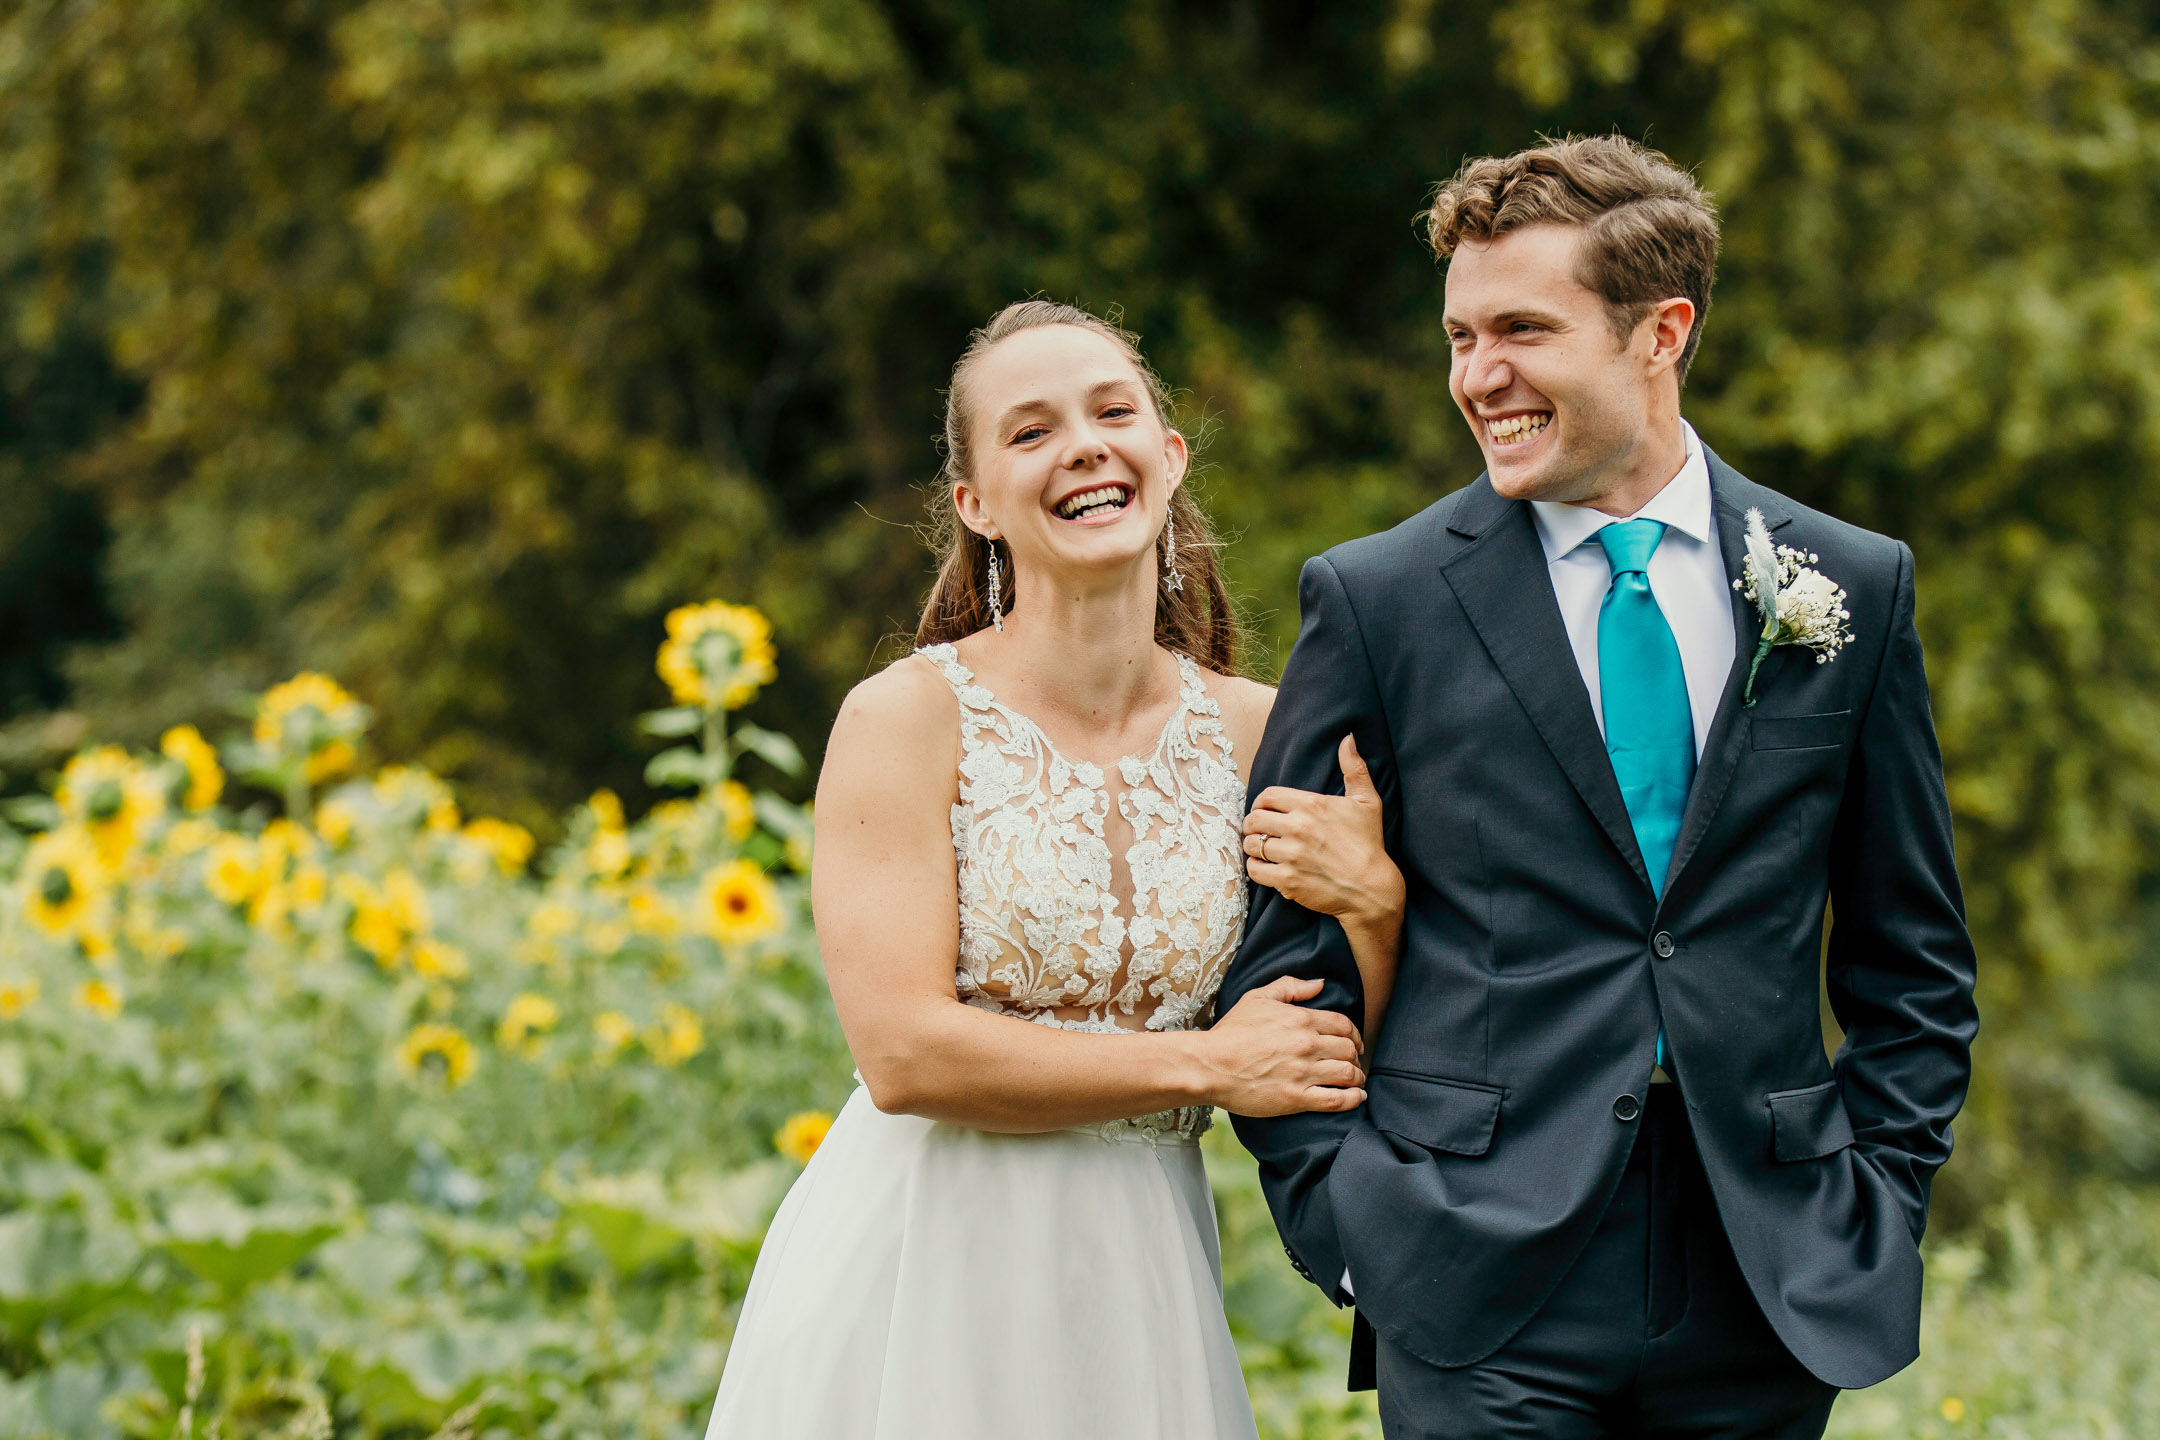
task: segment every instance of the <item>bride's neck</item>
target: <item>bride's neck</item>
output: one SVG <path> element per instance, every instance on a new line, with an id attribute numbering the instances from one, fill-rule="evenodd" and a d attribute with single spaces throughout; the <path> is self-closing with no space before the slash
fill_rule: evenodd
<path id="1" fill-rule="evenodd" d="M 1014 608 L 994 646 L 1003 667 L 1026 693 L 1031 707 L 1062 713 L 1078 724 L 1115 730 L 1138 713 L 1159 705 L 1164 682 L 1154 636 L 1156 616 L 1155 576 L 1151 566 L 1135 566 L 1135 573 L 1111 587 L 1024 577 L 1016 589 Z"/>

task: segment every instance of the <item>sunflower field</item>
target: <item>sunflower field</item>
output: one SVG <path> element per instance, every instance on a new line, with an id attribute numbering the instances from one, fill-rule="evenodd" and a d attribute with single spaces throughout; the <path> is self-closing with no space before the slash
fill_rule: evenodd
<path id="1" fill-rule="evenodd" d="M 729 718 L 775 675 L 770 630 L 757 612 L 716 602 L 674 612 L 658 665 L 678 704 L 641 718 L 662 743 L 647 779 L 679 792 L 633 824 L 606 790 L 575 809 L 547 853 L 520 826 L 464 814 L 444 781 L 415 767 L 361 772 L 370 711 L 327 676 L 304 673 L 260 696 L 250 730 L 214 740 L 181 726 L 151 754 L 98 745 L 75 753 L 48 793 L 13 803 L 0 856 L 0 1434 L 79 1437 L 652 1436 L 699 1433 L 761 1230 L 850 1085 L 846 1052 L 826 1000 L 807 908 L 808 812 L 757 786 L 803 764 L 790 740 Z"/>

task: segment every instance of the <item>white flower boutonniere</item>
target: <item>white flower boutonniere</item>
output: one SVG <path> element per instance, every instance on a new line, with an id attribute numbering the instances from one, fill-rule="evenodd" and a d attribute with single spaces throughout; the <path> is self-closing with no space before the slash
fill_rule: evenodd
<path id="1" fill-rule="evenodd" d="M 1733 582 L 1761 615 L 1761 631 L 1745 684 L 1744 703 L 1751 707 L 1756 702 L 1752 692 L 1756 670 L 1775 645 L 1799 645 L 1814 651 L 1817 664 L 1828 663 L 1853 636 L 1843 623 L 1851 618 L 1845 604 L 1848 593 L 1812 567 L 1820 557 L 1785 546 L 1773 546 L 1762 512 L 1751 507 L 1746 513 L 1744 578 Z"/>

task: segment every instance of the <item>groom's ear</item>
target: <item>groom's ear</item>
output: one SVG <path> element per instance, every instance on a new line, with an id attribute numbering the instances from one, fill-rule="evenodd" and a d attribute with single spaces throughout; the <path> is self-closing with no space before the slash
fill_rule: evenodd
<path id="1" fill-rule="evenodd" d="M 1678 368 L 1687 354 L 1689 341 L 1698 319 L 1694 302 L 1684 297 L 1673 297 L 1654 304 L 1641 323 L 1649 328 L 1651 346 L 1648 357 L 1650 373 L 1654 375 Z"/>

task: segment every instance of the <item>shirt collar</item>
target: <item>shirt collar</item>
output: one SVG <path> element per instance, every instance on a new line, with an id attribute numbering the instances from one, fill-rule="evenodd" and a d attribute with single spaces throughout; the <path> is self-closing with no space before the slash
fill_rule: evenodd
<path id="1" fill-rule="evenodd" d="M 1644 518 L 1656 520 L 1700 543 L 1712 539 L 1712 496 L 1705 452 L 1691 425 L 1681 421 L 1686 451 L 1681 469 L 1634 516 L 1616 517 L 1589 506 L 1547 501 L 1530 501 L 1534 522 L 1548 564 L 1568 554 L 1609 524 L 1627 519 Z"/>

